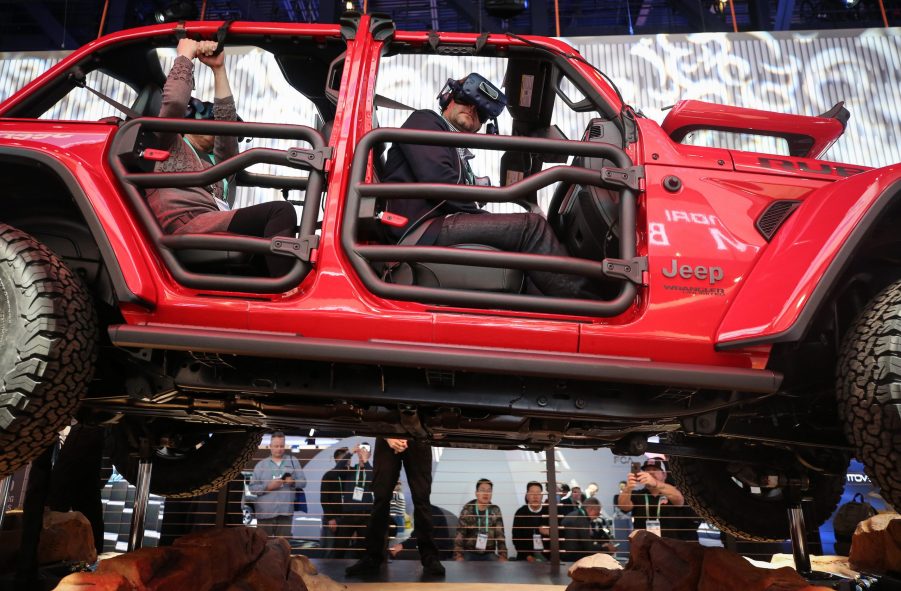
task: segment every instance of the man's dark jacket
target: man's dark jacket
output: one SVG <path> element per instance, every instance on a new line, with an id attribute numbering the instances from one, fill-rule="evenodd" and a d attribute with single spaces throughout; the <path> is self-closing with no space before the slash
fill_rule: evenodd
<path id="1" fill-rule="evenodd" d="M 323 510 L 323 521 L 326 522 L 331 519 L 339 519 L 343 513 L 343 481 L 348 478 L 347 460 L 337 461 L 335 467 L 324 474 L 321 482 L 320 491 L 320 500 Z M 353 478 L 352 474 L 349 478 Z"/>
<path id="2" fill-rule="evenodd" d="M 466 184 L 466 167 L 456 147 L 431 146 L 394 143 L 389 151 L 381 181 L 396 183 L 421 183 Z M 409 225 L 403 228 L 385 226 L 391 240 L 397 241 L 401 238 L 410 224 L 418 224 L 425 220 L 458 212 L 471 213 L 487 213 L 474 202 L 447 201 L 443 202 L 420 199 L 388 199 L 385 205 L 386 210 L 407 218 Z M 419 110 L 412 113 L 404 123 L 401 128 L 444 132 L 453 131 L 449 125 L 438 113 L 428 110 Z M 437 235 L 437 225 L 434 232 L 430 229 L 430 234 Z"/>

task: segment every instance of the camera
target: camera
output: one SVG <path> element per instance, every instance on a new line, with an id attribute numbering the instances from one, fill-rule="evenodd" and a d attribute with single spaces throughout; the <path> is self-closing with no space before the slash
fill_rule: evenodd
<path id="1" fill-rule="evenodd" d="M 282 480 L 289 478 L 291 475 L 291 473 L 289 472 L 285 472 L 281 477 Z"/>
<path id="2" fill-rule="evenodd" d="M 638 462 L 632 462 L 631 465 L 631 473 L 634 474 L 638 474 L 641 470 L 641 464 Z"/>

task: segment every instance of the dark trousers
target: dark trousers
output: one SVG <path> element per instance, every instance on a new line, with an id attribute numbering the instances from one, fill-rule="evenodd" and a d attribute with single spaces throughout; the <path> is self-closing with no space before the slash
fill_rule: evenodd
<path id="1" fill-rule="evenodd" d="M 430 445 L 409 440 L 407 449 L 401 453 L 395 453 L 384 439 L 378 438 L 375 445 L 373 483 L 374 503 L 367 530 L 366 543 L 367 554 L 373 559 L 380 562 L 385 560 L 387 538 L 389 529 L 390 504 L 393 492 L 403 466 L 412 493 L 414 508 L 414 528 L 421 560 L 424 564 L 430 560 L 438 558 L 438 549 L 434 540 L 429 498 L 430 497 L 432 478 L 432 457 Z"/>
<path id="2" fill-rule="evenodd" d="M 236 209 L 227 230 L 232 233 L 269 238 L 279 236 L 294 238 L 296 232 L 297 219 L 293 205 L 285 201 L 272 201 Z M 296 259 L 290 256 L 268 255 L 266 259 L 267 268 L 271 276 L 276 277 L 286 274 L 294 266 Z"/>
<path id="3" fill-rule="evenodd" d="M 450 246 L 460 244 L 481 244 L 505 251 L 554 256 L 569 256 L 567 250 L 559 241 L 547 221 L 538 214 L 526 213 L 478 215 L 459 213 L 444 218 L 437 240 L 436 246 Z M 528 270 L 528 278 L 542 295 L 596 299 L 596 295 L 591 292 L 589 280 L 578 276 Z"/>

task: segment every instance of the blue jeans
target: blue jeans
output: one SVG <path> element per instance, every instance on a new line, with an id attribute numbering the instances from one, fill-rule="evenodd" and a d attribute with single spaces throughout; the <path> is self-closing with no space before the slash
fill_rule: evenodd
<path id="1" fill-rule="evenodd" d="M 450 246 L 458 244 L 480 244 L 493 247 L 503 251 L 566 257 L 570 255 L 559 241 L 544 217 L 534 213 L 490 214 L 481 215 L 458 213 L 445 217 L 435 243 L 438 246 Z M 596 295 L 590 291 L 588 278 L 540 271 L 527 271 L 528 278 L 540 294 L 552 296 L 597 299 Z"/>

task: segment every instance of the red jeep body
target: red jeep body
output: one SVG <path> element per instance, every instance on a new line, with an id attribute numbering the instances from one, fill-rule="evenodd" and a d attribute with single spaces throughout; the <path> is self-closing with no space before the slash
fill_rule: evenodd
<path id="1" fill-rule="evenodd" d="M 312 97 L 332 129 L 326 145 L 314 128 L 283 124 L 243 123 L 242 134 L 289 138 L 311 145 L 279 162 L 307 172 L 304 217 L 295 245 L 300 255 L 291 281 L 209 272 L 178 262 L 177 252 L 197 248 L 266 252 L 268 241 L 227 237 L 165 237 L 142 204 L 142 187 L 153 175 L 140 167 L 139 137 L 154 125 L 147 112 L 133 121 L 84 122 L 35 119 L 60 95 L 66 79 L 96 60 L 110 72 L 125 71 L 114 52 L 174 43 L 172 24 L 110 34 L 72 54 L 0 105 L 0 167 L 17 176 L 8 201 L 0 190 L 0 222 L 29 233 L 82 275 L 100 308 L 100 357 L 93 382 L 84 384 L 81 420 L 119 418 L 121 430 L 159 437 L 196 424 L 247 428 L 309 426 L 362 433 L 422 437 L 447 445 L 610 446 L 622 453 L 643 453 L 649 434 L 662 436 L 652 448 L 673 454 L 676 479 L 698 511 L 728 530 L 759 538 L 783 538 L 785 496 L 771 491 L 803 490 L 815 496 L 820 520 L 831 514 L 851 446 L 842 431 L 854 428 L 836 409 L 833 378 L 853 319 L 879 291 L 898 283 L 900 245 L 894 230 L 901 214 L 901 165 L 872 169 L 817 159 L 843 132 L 841 117 L 779 114 L 687 101 L 676 106 L 661 126 L 635 113 L 597 71 L 560 40 L 509 35 L 433 34 L 397 31 L 381 18 L 362 16 L 334 25 L 232 23 L 227 42 L 281 52 L 280 39 L 292 39 L 330 67 L 323 81 L 333 101 Z M 549 261 L 519 254 L 462 253 L 457 249 L 379 244 L 375 201 L 405 187 L 377 182 L 370 147 L 405 138 L 532 154 L 519 186 L 455 188 L 491 202 L 522 199 L 528 182 L 559 187 L 557 204 L 572 203 L 581 187 L 601 187 L 592 198 L 611 198 L 619 217 L 603 232 L 619 245 L 610 257 Z M 513 113 L 515 137 L 460 134 L 437 140 L 374 127 L 379 68 L 388 54 L 453 55 L 454 50 L 510 60 L 506 88 L 531 67 L 551 72 L 535 100 L 552 102 L 560 76 L 577 85 L 608 134 L 619 129 L 620 141 L 610 145 L 561 139 L 542 131 L 552 122 L 523 108 Z M 548 265 L 605 279 L 612 291 L 595 302 L 387 283 L 378 273 L 377 261 L 452 262 L 482 273 L 486 267 Z M 778 155 L 678 143 L 698 128 L 783 138 L 790 153 Z M 897 393 L 885 402 L 884 427 L 897 444 Z M 186 35 L 212 39 L 221 23 L 185 24 Z M 898 478 L 881 471 L 876 479 L 898 503 Z M 317 174 L 326 185 L 320 221 L 311 187 Z M 544 167 L 553 151 L 576 158 L 563 166 Z M 566 215 L 548 211 L 557 233 L 566 233 Z M 290 80 L 293 55 L 280 61 Z M 887 451 L 898 470 L 898 446 Z M 297 165 L 306 156 L 323 166 Z M 429 184 L 423 193 L 445 190 Z"/>

